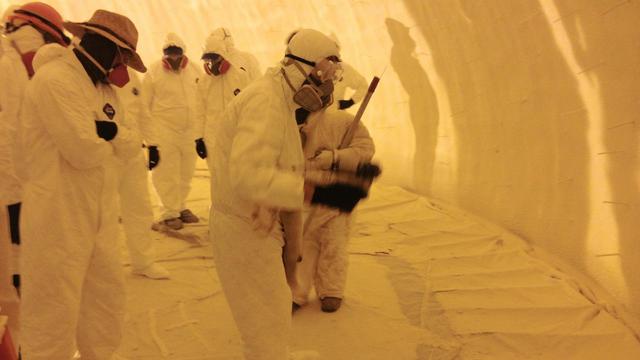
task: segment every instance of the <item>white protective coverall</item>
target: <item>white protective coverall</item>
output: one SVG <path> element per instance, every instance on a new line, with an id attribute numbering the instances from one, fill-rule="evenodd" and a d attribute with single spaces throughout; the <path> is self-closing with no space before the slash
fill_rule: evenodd
<path id="1" fill-rule="evenodd" d="M 213 124 L 218 121 L 227 105 L 233 99 L 251 82 L 261 75 L 256 58 L 251 54 L 237 50 L 234 46 L 233 39 L 227 29 L 218 28 L 209 35 L 205 42 L 204 53 L 217 53 L 226 59 L 232 65 L 225 74 L 216 76 L 210 75 L 203 75 L 199 81 L 196 101 L 195 132 L 195 139 L 204 138 L 206 146 L 212 149 L 214 137 Z M 212 164 L 209 156 L 207 159 L 210 170 Z"/>
<path id="2" fill-rule="evenodd" d="M 191 181 L 195 170 L 196 156 L 193 126 L 194 122 L 196 91 L 197 82 L 201 74 L 195 65 L 190 61 L 180 71 L 174 71 L 166 68 L 162 61 L 158 61 L 151 66 L 143 81 L 142 90 L 142 96 L 144 109 L 141 121 L 142 134 L 149 145 L 157 145 L 160 155 L 160 160 L 157 166 L 152 170 L 152 179 L 163 206 L 162 220 L 178 218 L 181 211 L 185 209 L 185 201 L 191 188 Z M 163 49 L 173 45 L 182 48 L 186 54 L 186 48 L 182 40 L 170 32 L 163 45 Z M 144 133 L 144 128 L 153 128 L 151 132 Z"/>
<path id="3" fill-rule="evenodd" d="M 281 67 L 285 69 L 293 85 L 298 89 L 305 77 L 292 65 L 281 65 L 268 70 L 266 74 L 241 92 L 225 111 L 222 121 L 215 125 L 216 142 L 210 154 L 214 169 L 211 182 L 212 204 L 210 218 L 210 234 L 217 271 L 229 305 L 245 345 L 245 359 L 283 360 L 288 358 L 288 346 L 291 324 L 291 292 L 286 280 L 282 259 L 283 235 L 279 224 L 266 231 L 260 227 L 254 229 L 253 215 L 257 212 L 274 221 L 277 217 L 275 210 L 303 210 L 304 158 L 294 112 L 298 106 L 292 101 L 293 92 L 287 85 L 281 72 Z M 331 56 L 338 56 L 338 49 L 334 42 L 321 33 L 314 30 L 305 29 L 298 32 L 289 46 L 294 55 L 314 61 Z M 308 65 L 302 65 L 306 71 L 312 70 Z"/>
<path id="4" fill-rule="evenodd" d="M 368 85 L 367 81 L 357 70 L 347 63 L 343 61 L 341 62 L 342 70 L 342 77 L 336 81 L 334 91 L 334 96 L 336 107 L 339 105 L 339 100 L 347 100 L 352 99 L 358 105 L 364 98 L 368 89 Z M 351 96 L 347 96 L 347 89 L 350 89 L 354 91 Z"/>
<path id="5" fill-rule="evenodd" d="M 150 230 L 153 219 L 153 212 L 149 194 L 146 159 L 141 142 L 139 148 L 134 156 L 121 162 L 120 167 L 119 197 L 122 223 L 131 260 L 132 269 L 136 272 L 147 268 L 155 261 L 156 253 Z M 141 112 L 141 83 L 135 70 L 128 68 L 130 81 L 122 88 L 114 88 L 125 111 L 124 124 L 133 131 L 139 132 L 138 122 Z"/>
<path id="6" fill-rule="evenodd" d="M 351 216 L 334 209 L 321 206 L 313 206 L 306 214 L 312 217 L 305 220 L 303 247 L 303 260 L 298 267 L 298 286 L 292 289 L 294 302 L 299 305 L 304 305 L 308 300 L 309 292 L 314 285 L 319 298 L 332 297 L 343 298 L 344 289 L 347 275 L 348 259 L 347 249 L 350 230 L 350 222 Z M 306 135 L 306 142 L 304 147 L 305 159 L 312 159 L 319 151 L 337 149 L 344 136 L 354 119 L 353 115 L 346 112 L 333 109 L 329 109 L 323 112 L 311 115 L 306 126 L 302 130 Z M 360 122 L 358 127 L 350 144 L 345 148 L 336 151 L 340 170 L 355 172 L 359 163 L 370 161 L 374 154 L 374 144 L 365 126 Z"/>
<path id="7" fill-rule="evenodd" d="M 84 359 L 110 359 L 120 342 L 124 317 L 124 281 L 120 256 L 117 245 L 117 159 L 130 158 L 139 152 L 140 140 L 124 126 L 119 126 L 117 136 L 108 142 L 98 137 L 94 120 L 109 120 L 109 104 L 116 111 L 113 120 L 117 122 L 122 114 L 115 92 L 108 84 L 94 85 L 72 50 L 49 44 L 39 50 L 34 61 L 36 74 L 27 86 L 21 112 L 19 133 L 26 174 L 21 221 L 23 239 L 22 260 L 23 288 L 21 325 L 23 358 L 33 360 L 70 359 L 78 347 Z"/>
<path id="8" fill-rule="evenodd" d="M 36 30 L 30 26 L 25 26 L 14 32 L 5 36 L 0 36 L 0 46 L 3 50 L 0 56 L 0 208 L 0 216 L 6 217 L 0 223 L 2 224 L 0 238 L 0 262 L 3 269 L 0 287 L 0 305 L 5 313 L 9 311 L 12 330 L 17 322 L 17 317 L 18 300 L 16 292 L 13 286 L 7 286 L 11 281 L 11 276 L 19 273 L 19 246 L 11 241 L 11 233 L 16 228 L 11 228 L 7 206 L 20 203 L 22 196 L 22 187 L 15 166 L 17 158 L 16 140 L 19 113 L 23 98 L 24 92 L 29 80 L 29 76 L 16 47 L 23 53 L 35 51 L 45 44 L 42 35 Z M 11 12 L 7 9 L 6 16 Z M 3 17 L 3 24 L 7 17 Z M 16 337 L 17 332 L 13 331 Z"/>
<path id="9" fill-rule="evenodd" d="M 26 26 L 13 33 L 6 35 L 8 37 L 2 41 L 4 52 L 0 60 L 0 177 L 2 181 L 0 185 L 0 205 L 4 206 L 20 202 L 21 196 L 21 186 L 15 168 L 16 153 L 15 144 L 16 131 L 18 123 L 18 116 L 21 106 L 24 91 L 29 80 L 29 76 L 18 52 L 10 43 L 12 40 L 22 53 L 35 51 L 45 44 L 41 34 L 30 26 Z"/>

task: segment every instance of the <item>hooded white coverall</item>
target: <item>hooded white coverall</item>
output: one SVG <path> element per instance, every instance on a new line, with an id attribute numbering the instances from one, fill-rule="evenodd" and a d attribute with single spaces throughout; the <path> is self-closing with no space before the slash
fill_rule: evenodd
<path id="1" fill-rule="evenodd" d="M 347 63 L 341 61 L 342 73 L 341 78 L 336 81 L 334 91 L 335 106 L 339 106 L 339 100 L 348 100 L 349 98 L 353 100 L 355 104 L 359 104 L 364 98 L 368 89 L 368 85 L 367 81 L 357 70 Z M 355 92 L 350 97 L 346 98 L 346 93 L 347 89 L 351 89 Z"/>
<path id="2" fill-rule="evenodd" d="M 213 149 L 214 133 L 213 129 L 214 123 L 219 121 L 226 106 L 251 82 L 261 76 L 257 61 L 253 55 L 235 49 L 232 38 L 226 29 L 220 28 L 210 34 L 205 43 L 204 53 L 217 53 L 226 59 L 232 65 L 225 74 L 216 76 L 212 75 L 204 75 L 198 83 L 196 100 L 195 133 L 195 139 L 204 138 L 207 148 Z M 207 160 L 210 171 L 212 166 L 211 158 L 208 156 Z"/>
<path id="3" fill-rule="evenodd" d="M 18 116 L 25 88 L 29 80 L 28 74 L 19 54 L 11 44 L 12 39 L 23 52 L 33 51 L 45 43 L 37 32 L 33 34 L 25 27 L 6 37 L 0 35 L 0 209 L 0 261 L 0 306 L 5 314 L 9 314 L 10 320 L 9 324 L 16 342 L 18 334 L 17 330 L 19 301 L 17 293 L 12 284 L 12 275 L 19 273 L 19 246 L 12 242 L 12 229 L 8 210 L 8 206 L 20 203 L 22 195 L 22 187 L 15 166 L 17 153 L 15 140 L 18 122 Z M 31 35 L 35 35 L 35 39 L 30 39 Z M 3 17 L 2 23 L 7 19 Z"/>
<path id="4" fill-rule="evenodd" d="M 0 59 L 0 168 L 0 177 L 3 181 L 0 185 L 0 205 L 5 206 L 20 202 L 21 198 L 21 185 L 15 169 L 15 139 L 19 113 L 25 88 L 29 80 L 29 76 L 18 52 L 9 42 L 13 37 L 20 37 L 21 29 L 13 33 L 7 35 L 7 39 L 3 39 L 2 44 L 4 52 Z M 25 52 L 34 51 L 44 44 L 40 34 L 40 43 L 31 41 L 23 46 L 20 51 Z M 17 47 L 21 45 L 19 39 L 15 39 Z"/>
<path id="5" fill-rule="evenodd" d="M 124 315 L 124 282 L 121 261 L 117 246 L 117 158 L 127 159 L 139 152 L 140 142 L 125 126 L 119 126 L 117 136 L 108 142 L 98 137 L 94 120 L 109 120 L 110 107 L 116 111 L 112 121 L 118 122 L 122 114 L 115 92 L 108 84 L 94 85 L 72 50 L 59 47 L 53 51 L 42 51 L 50 45 L 41 48 L 34 60 L 36 74 L 27 87 L 21 112 L 19 133 L 26 174 L 21 222 L 23 239 L 22 260 L 23 288 L 21 325 L 23 358 L 31 360 L 70 359 L 78 347 L 83 359 L 110 359 L 120 342 Z"/>
<path id="6" fill-rule="evenodd" d="M 298 281 L 297 286 L 293 288 L 293 301 L 302 306 L 308 301 L 308 297 L 311 287 L 315 285 L 315 289 L 319 298 L 332 297 L 343 298 L 344 289 L 347 275 L 348 259 L 347 249 L 350 230 L 350 215 L 337 210 L 321 206 L 315 206 L 305 214 L 312 218 L 305 220 L 303 244 L 303 259 L 298 268 Z M 337 149 L 344 136 L 354 119 L 352 115 L 346 112 L 332 109 L 323 112 L 311 115 L 306 126 L 302 130 L 306 135 L 306 142 L 304 147 L 305 159 L 312 159 L 318 151 Z M 336 151 L 340 170 L 355 172 L 359 163 L 370 161 L 374 154 L 374 144 L 365 126 L 360 122 L 352 140 L 348 146 Z"/>
<path id="7" fill-rule="evenodd" d="M 122 223 L 126 238 L 126 242 L 134 271 L 148 268 L 155 260 L 156 254 L 150 228 L 153 221 L 153 212 L 149 194 L 147 175 L 147 165 L 141 142 L 139 148 L 134 156 L 121 162 L 120 167 L 120 180 L 119 184 L 120 208 Z M 141 112 L 141 83 L 135 71 L 128 67 L 130 82 L 122 88 L 114 88 L 125 111 L 124 124 L 133 131 L 139 132 L 138 122 Z"/>
<path id="8" fill-rule="evenodd" d="M 161 60 L 152 65 L 144 78 L 142 88 L 143 114 L 141 118 L 143 134 L 148 145 L 157 145 L 161 159 L 152 172 L 152 179 L 163 206 L 163 213 L 160 220 L 165 220 L 179 217 L 181 211 L 185 209 L 185 201 L 191 188 L 191 181 L 195 170 L 196 156 L 193 127 L 195 112 L 196 86 L 201 73 L 192 62 L 188 62 L 186 66 L 178 71 L 174 71 L 166 68 Z M 180 46 L 186 53 L 186 48 L 179 38 L 168 37 L 163 48 L 173 45 Z M 144 133 L 144 128 L 153 128 L 150 133 Z"/>
<path id="9" fill-rule="evenodd" d="M 266 74 L 241 92 L 226 110 L 221 121 L 214 124 L 216 139 L 211 153 L 213 170 L 211 185 L 212 203 L 210 218 L 210 234 L 217 271 L 230 308 L 245 345 L 245 359 L 287 360 L 291 321 L 291 292 L 286 280 L 282 258 L 283 237 L 281 227 L 276 223 L 269 232 L 261 228 L 254 230 L 252 216 L 260 208 L 277 219 L 276 210 L 303 210 L 304 160 L 300 137 L 294 114 L 297 105 L 292 102 L 293 91 L 287 86 L 279 66 L 268 70 Z M 311 30 L 299 30 L 295 55 L 316 60 L 339 54 L 335 43 L 321 33 Z M 293 85 L 299 87 L 305 79 L 292 65 L 284 66 Z"/>

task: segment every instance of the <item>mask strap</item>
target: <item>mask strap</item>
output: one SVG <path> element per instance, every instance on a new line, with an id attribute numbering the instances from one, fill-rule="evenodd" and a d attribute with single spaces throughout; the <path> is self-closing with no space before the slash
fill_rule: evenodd
<path id="1" fill-rule="evenodd" d="M 288 76 L 283 68 L 280 68 L 282 74 L 285 80 L 292 91 L 295 92 L 297 91 L 293 85 L 288 77 Z"/>
<path id="2" fill-rule="evenodd" d="M 301 62 L 312 67 L 316 67 L 316 63 L 297 56 L 291 53 L 287 53 L 289 54 L 285 54 L 285 57 L 289 58 L 295 61 Z"/>
<path id="3" fill-rule="evenodd" d="M 302 67 L 297 61 L 293 61 L 294 66 L 304 75 L 309 84 L 316 88 L 319 86 L 315 84 L 317 83 L 311 78 L 309 74 L 306 73 Z"/>
<path id="4" fill-rule="evenodd" d="M 74 40 L 72 43 L 73 46 L 86 57 L 104 74 L 107 75 L 108 71 L 104 69 L 104 67 L 95 60 L 80 44 L 77 39 L 78 38 L 74 38 Z"/>

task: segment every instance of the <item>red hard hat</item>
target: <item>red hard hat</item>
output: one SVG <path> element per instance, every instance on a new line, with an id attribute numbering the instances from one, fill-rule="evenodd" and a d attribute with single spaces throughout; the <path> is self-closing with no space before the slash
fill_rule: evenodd
<path id="1" fill-rule="evenodd" d="M 50 34 L 61 44 L 65 46 L 69 44 L 69 39 L 64 33 L 63 21 L 62 17 L 54 8 L 47 4 L 40 2 L 32 2 L 23 5 L 13 11 L 13 13 L 8 20 L 19 19 L 26 21 L 39 29 Z"/>

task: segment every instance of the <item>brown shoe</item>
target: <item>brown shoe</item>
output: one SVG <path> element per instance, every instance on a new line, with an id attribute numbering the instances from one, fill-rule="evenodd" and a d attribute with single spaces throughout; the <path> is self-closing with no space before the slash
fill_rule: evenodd
<path id="1" fill-rule="evenodd" d="M 186 209 L 182 211 L 181 210 L 179 219 L 183 222 L 186 223 L 195 223 L 199 222 L 199 218 L 188 209 Z"/>
<path id="2" fill-rule="evenodd" d="M 183 221 L 179 218 L 171 218 L 173 219 L 168 219 L 161 221 L 162 224 L 174 230 L 179 230 L 183 228 Z"/>
<path id="3" fill-rule="evenodd" d="M 292 302 L 292 313 L 293 313 L 301 308 L 301 305 L 298 304 L 294 302 Z"/>
<path id="4" fill-rule="evenodd" d="M 341 298 L 333 297 L 326 297 L 321 299 L 321 310 L 324 312 L 334 312 L 338 310 L 340 308 L 342 299 Z"/>

